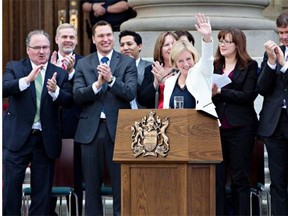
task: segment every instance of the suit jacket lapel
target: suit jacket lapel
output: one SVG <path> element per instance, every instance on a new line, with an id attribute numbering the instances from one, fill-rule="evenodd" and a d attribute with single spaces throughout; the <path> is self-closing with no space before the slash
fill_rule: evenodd
<path id="1" fill-rule="evenodd" d="M 145 67 L 145 61 L 144 63 L 143 59 L 140 58 L 140 60 L 137 68 L 139 72 L 140 71 L 144 71 Z"/>
<path id="2" fill-rule="evenodd" d="M 145 65 L 146 65 L 144 60 L 143 60 L 141 57 L 137 68 L 138 78 L 138 83 L 140 86 L 142 82 L 144 77 Z"/>
<path id="3" fill-rule="evenodd" d="M 91 55 L 91 65 L 93 70 L 96 75 L 97 78 L 98 76 L 97 66 L 100 64 L 100 61 L 99 61 L 97 53 L 96 52 L 92 54 Z"/>
<path id="4" fill-rule="evenodd" d="M 286 71 L 285 73 L 281 72 L 280 72 L 284 86 L 288 83 L 288 72 Z M 287 61 L 288 56 L 285 56 L 285 51 L 286 47 L 282 45 L 281 47 L 280 47 L 284 54 L 286 61 Z M 276 65 L 279 67 L 277 70 L 277 71 L 281 69 L 280 68 L 281 68 L 279 64 Z"/>
<path id="5" fill-rule="evenodd" d="M 110 61 L 110 66 L 109 64 L 111 71 L 112 75 L 115 75 L 115 71 L 117 64 L 118 66 L 119 60 L 119 53 L 114 50 Z"/>
<path id="6" fill-rule="evenodd" d="M 235 80 L 239 79 L 240 75 L 244 73 L 246 71 L 240 71 L 237 66 L 234 68 L 233 74 L 233 78 L 234 82 L 238 82 Z"/>
<path id="7" fill-rule="evenodd" d="M 42 104 L 46 97 L 48 93 L 48 90 L 46 86 L 47 81 L 52 78 L 54 72 L 51 64 L 49 63 L 48 62 L 47 67 L 45 73 L 45 77 L 44 79 L 42 92 L 41 99 L 41 104 Z"/>
<path id="8" fill-rule="evenodd" d="M 24 77 L 29 75 L 29 74 L 32 70 L 32 66 L 30 61 L 28 57 L 24 63 L 23 76 Z M 30 84 L 29 91 L 31 94 L 32 99 L 35 104 L 36 107 L 36 95 L 35 86 L 34 82 L 31 82 Z"/>

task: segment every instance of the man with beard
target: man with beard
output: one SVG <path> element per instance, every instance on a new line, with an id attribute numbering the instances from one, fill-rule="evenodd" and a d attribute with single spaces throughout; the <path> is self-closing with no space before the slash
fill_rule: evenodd
<path id="1" fill-rule="evenodd" d="M 74 53 L 75 48 L 77 44 L 77 32 L 75 28 L 71 25 L 67 23 L 64 23 L 59 25 L 56 31 L 55 41 L 58 46 L 58 52 L 54 51 L 51 57 L 51 62 L 67 71 L 71 84 L 73 85 L 75 69 L 77 62 L 82 56 Z M 65 139 L 74 139 L 75 134 L 78 123 L 80 111 L 80 107 L 75 104 L 70 108 L 61 108 L 59 114 L 60 118 L 62 138 Z M 81 215 L 82 209 L 83 190 L 82 189 L 82 178 L 81 155 L 81 150 L 80 145 L 74 142 L 74 165 L 74 177 L 73 175 L 74 183 L 74 189 L 76 194 L 78 198 L 78 207 L 79 215 Z M 56 197 L 53 197 L 51 201 L 51 206 L 50 215 L 56 215 L 55 210 L 57 199 Z M 72 206 L 72 215 L 75 215 L 75 206 Z M 73 205 L 76 202 L 72 202 Z"/>

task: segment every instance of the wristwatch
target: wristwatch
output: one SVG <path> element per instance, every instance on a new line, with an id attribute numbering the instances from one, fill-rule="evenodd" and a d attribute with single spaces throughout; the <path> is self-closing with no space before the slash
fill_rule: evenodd
<path id="1" fill-rule="evenodd" d="M 217 91 L 218 94 L 222 93 L 221 92 L 221 88 L 218 88 Z"/>
<path id="2" fill-rule="evenodd" d="M 113 77 L 112 75 L 111 80 L 112 81 L 106 83 L 110 84 L 113 83 L 115 79 L 114 75 Z"/>

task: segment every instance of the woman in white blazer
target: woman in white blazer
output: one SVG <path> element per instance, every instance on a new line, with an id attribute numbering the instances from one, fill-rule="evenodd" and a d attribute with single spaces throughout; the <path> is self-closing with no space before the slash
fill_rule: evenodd
<path id="1" fill-rule="evenodd" d="M 197 31 L 203 35 L 202 44 L 202 55 L 199 59 L 199 54 L 193 45 L 189 42 L 180 40 L 174 43 L 170 53 L 170 61 L 172 66 L 179 70 L 179 73 L 174 76 L 169 77 L 165 82 L 164 95 L 164 109 L 174 108 L 174 96 L 184 96 L 184 108 L 193 108 L 204 111 L 216 117 L 217 117 L 214 105 L 212 101 L 212 90 L 213 68 L 213 49 L 212 32 L 209 18 L 201 14 L 196 15 L 197 24 L 195 26 Z"/>

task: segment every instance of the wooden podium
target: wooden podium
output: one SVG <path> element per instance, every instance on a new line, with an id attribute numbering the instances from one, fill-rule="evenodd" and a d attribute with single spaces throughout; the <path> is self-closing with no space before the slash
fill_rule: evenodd
<path id="1" fill-rule="evenodd" d="M 216 119 L 196 110 L 188 109 L 180 109 L 154 110 L 155 116 L 163 120 L 169 117 L 170 122 L 166 132 L 170 142 L 170 149 L 166 157 L 160 155 L 154 156 L 141 154 L 137 158 L 133 154 L 132 148 L 131 127 L 134 127 L 135 122 L 139 122 L 153 110 L 142 109 L 140 110 L 120 110 L 119 113 L 116 137 L 113 161 L 121 163 L 121 214 L 125 216 L 129 215 L 133 216 L 184 215 L 215 215 L 216 211 L 215 201 L 216 193 L 215 165 L 222 161 L 222 154 L 218 123 Z"/>

